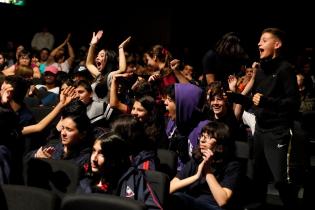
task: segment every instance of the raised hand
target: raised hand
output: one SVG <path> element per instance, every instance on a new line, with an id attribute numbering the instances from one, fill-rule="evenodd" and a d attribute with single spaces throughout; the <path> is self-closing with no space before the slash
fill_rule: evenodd
<path id="1" fill-rule="evenodd" d="M 97 44 L 99 40 L 100 40 L 103 35 L 103 31 L 101 30 L 99 30 L 95 35 L 95 32 L 93 32 L 93 36 L 91 41 L 90 44 L 92 45 Z"/>
<path id="2" fill-rule="evenodd" d="M 131 36 L 130 36 L 120 44 L 118 48 L 121 49 L 119 48 L 124 48 L 126 44 L 128 44 L 131 38 Z"/>
<path id="3" fill-rule="evenodd" d="M 237 79 L 235 75 L 230 75 L 228 78 L 229 89 L 233 92 L 236 92 L 237 88 L 236 90 L 237 80 Z"/>
<path id="4" fill-rule="evenodd" d="M 66 40 L 66 43 L 68 43 L 71 37 L 71 33 L 68 33 Z"/>
<path id="5" fill-rule="evenodd" d="M 4 104 L 8 102 L 11 98 L 13 93 L 13 89 L 14 90 L 11 84 L 8 84 L 4 83 L 1 88 L 1 103 Z"/>
<path id="6" fill-rule="evenodd" d="M 180 64 L 180 60 L 176 59 L 174 59 L 170 61 L 170 66 L 172 70 L 176 70 L 179 66 Z"/>
<path id="7" fill-rule="evenodd" d="M 69 32 L 66 38 L 62 44 L 61 46 L 63 47 L 64 46 L 67 44 L 68 44 L 69 41 L 71 36 L 71 32 L 70 34 Z"/>
<path id="8" fill-rule="evenodd" d="M 73 99 L 77 98 L 77 93 L 76 95 L 75 87 L 71 86 L 69 86 L 65 88 L 60 94 L 60 98 L 59 103 L 60 103 L 64 106 L 65 106 L 70 103 Z"/>

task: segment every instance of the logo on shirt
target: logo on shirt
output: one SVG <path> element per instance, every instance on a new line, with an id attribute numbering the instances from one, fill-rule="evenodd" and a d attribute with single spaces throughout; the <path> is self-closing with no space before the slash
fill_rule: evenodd
<path id="1" fill-rule="evenodd" d="M 132 189 L 128 186 L 126 188 L 126 197 L 130 198 L 134 197 L 135 194 Z"/>
<path id="2" fill-rule="evenodd" d="M 277 148 L 282 148 L 283 147 L 287 145 L 285 144 L 277 144 Z"/>

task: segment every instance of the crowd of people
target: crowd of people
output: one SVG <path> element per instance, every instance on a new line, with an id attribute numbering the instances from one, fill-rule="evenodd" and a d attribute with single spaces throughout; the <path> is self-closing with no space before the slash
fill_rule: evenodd
<path id="1" fill-rule="evenodd" d="M 142 170 L 158 170 L 159 166 L 157 152 L 159 148 L 175 151 L 178 157 L 177 175 L 170 178 L 170 201 L 167 209 L 216 209 L 233 208 L 235 197 L 242 187 L 243 168 L 236 155 L 236 142 L 241 141 L 249 144 L 252 165 L 253 201 L 259 204 L 257 208 L 263 209 L 266 202 L 267 186 L 272 180 L 286 209 L 298 209 L 298 194 L 300 183 L 293 178 L 290 169 L 291 164 L 292 140 L 295 134 L 294 122 L 301 120 L 301 114 L 314 111 L 315 99 L 314 94 L 315 80 L 310 57 L 305 56 L 295 63 L 289 62 L 286 58 L 286 41 L 285 32 L 277 28 L 268 28 L 264 29 L 258 42 L 259 60 L 253 61 L 252 56 L 247 54 L 238 35 L 233 32 L 226 33 L 217 42 L 213 49 L 209 50 L 200 61 L 203 65 L 202 73 L 198 74 L 193 65 L 174 57 L 168 49 L 161 45 L 155 45 L 142 54 L 127 51 L 128 43 L 133 41 L 131 36 L 123 40 L 116 50 L 105 49 L 99 44 L 103 34 L 102 30 L 93 33 L 88 49 L 77 55 L 71 44 L 71 33 L 60 43 L 56 43 L 52 34 L 44 27 L 42 32 L 35 34 L 29 49 L 20 45 L 16 49 L 16 57 L 8 61 L 6 51 L 0 52 L 1 88 L 0 121 L 0 183 L 23 184 L 23 162 L 33 158 L 42 158 L 60 160 L 70 160 L 82 170 L 77 193 L 106 193 L 115 194 L 119 189 L 119 178 L 127 172 L 129 167 L 135 165 Z M 38 120 L 32 111 L 34 107 L 39 108 L 50 107 L 50 113 Z"/>

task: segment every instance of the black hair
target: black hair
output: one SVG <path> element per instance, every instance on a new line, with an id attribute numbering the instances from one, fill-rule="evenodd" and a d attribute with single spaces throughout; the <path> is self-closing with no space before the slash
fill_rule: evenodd
<path id="1" fill-rule="evenodd" d="M 100 81 L 96 84 L 95 89 L 94 91 L 98 98 L 103 98 L 107 96 L 108 92 L 108 86 L 107 82 L 108 74 L 107 72 Z"/>
<path id="2" fill-rule="evenodd" d="M 81 101 L 78 99 L 72 100 L 69 104 L 64 107 L 61 113 L 61 115 L 64 119 L 65 118 L 69 116 L 82 115 L 82 116 L 86 115 L 87 109 L 86 110 L 86 105 Z"/>
<path id="3" fill-rule="evenodd" d="M 134 100 L 138 102 L 146 109 L 148 117 L 146 119 L 143 123 L 146 135 L 149 141 L 153 144 L 157 146 L 164 146 L 165 142 L 163 141 L 165 129 L 165 125 L 164 118 L 165 108 L 164 104 L 160 103 L 157 102 L 152 96 L 146 95 Z"/>
<path id="4" fill-rule="evenodd" d="M 206 133 L 211 137 L 215 138 L 216 140 L 216 144 L 214 152 L 215 163 L 221 163 L 225 161 L 230 160 L 233 156 L 234 158 L 234 143 L 230 137 L 230 130 L 228 126 L 224 123 L 223 122 L 211 121 L 202 128 L 201 133 L 201 134 Z M 201 153 L 199 145 L 193 150 L 193 158 L 198 161 L 202 161 L 202 153 Z"/>
<path id="5" fill-rule="evenodd" d="M 87 92 L 92 93 L 93 91 L 90 83 L 86 80 L 80 80 L 76 82 L 75 81 L 75 86 L 76 88 L 80 86 L 81 86 L 85 89 L 86 89 Z"/>
<path id="6" fill-rule="evenodd" d="M 130 166 L 130 161 L 128 151 L 128 147 L 126 141 L 118 135 L 110 131 L 105 133 L 94 141 L 94 145 L 96 142 L 100 142 L 101 149 L 101 153 L 104 157 L 105 161 L 103 167 L 99 172 L 101 173 L 93 173 L 90 162 L 88 166 L 86 175 L 92 178 L 92 192 L 97 193 L 112 193 L 114 189 L 116 189 L 118 182 L 120 178 L 127 170 Z M 108 187 L 102 189 L 99 185 L 100 181 Z"/>
<path id="7" fill-rule="evenodd" d="M 144 125 L 131 115 L 129 114 L 124 114 L 122 115 L 121 115 L 113 121 L 111 125 L 112 131 L 113 131 L 119 135 L 123 139 L 125 139 L 130 149 L 132 155 L 137 155 L 140 151 L 147 150 L 151 150 L 155 148 L 155 145 L 150 141 L 148 139 L 145 132 Z"/>
<path id="8" fill-rule="evenodd" d="M 107 59 L 106 63 L 105 68 L 102 72 L 104 74 L 105 74 L 117 69 L 118 65 L 117 54 L 115 51 L 111 50 L 105 50 L 104 48 L 106 55 Z"/>
<path id="9" fill-rule="evenodd" d="M 172 85 L 168 85 L 165 89 L 164 92 L 164 96 L 169 96 L 175 103 L 175 86 L 173 83 Z"/>
<path id="10" fill-rule="evenodd" d="M 107 166 L 106 170 L 110 170 L 112 166 L 113 167 L 117 167 L 125 165 L 129 165 L 130 161 L 129 162 L 128 146 L 125 140 L 123 139 L 117 134 L 113 132 L 108 132 L 96 139 L 96 141 L 100 141 L 102 150 L 102 153 L 106 159 L 107 160 L 104 161 L 108 163 L 104 166 Z"/>
<path id="11" fill-rule="evenodd" d="M 155 97 L 155 93 L 153 88 L 151 84 L 151 83 L 146 80 L 140 80 L 136 86 L 135 85 L 134 92 L 134 96 L 137 100 L 138 99 L 146 95 L 149 95 L 153 97 L 154 99 Z"/>
<path id="12" fill-rule="evenodd" d="M 12 75 L 5 77 L 5 82 L 12 85 L 13 89 L 13 93 L 12 98 L 15 102 L 21 105 L 22 104 L 23 104 L 24 99 L 30 85 L 29 81 L 20 76 Z"/>
<path id="13" fill-rule="evenodd" d="M 221 37 L 216 44 L 215 49 L 215 50 L 220 56 L 231 59 L 239 59 L 240 61 L 245 63 L 248 59 L 249 57 L 247 53 L 245 51 L 241 44 L 241 41 L 238 34 L 235 32 L 228 32 Z"/>

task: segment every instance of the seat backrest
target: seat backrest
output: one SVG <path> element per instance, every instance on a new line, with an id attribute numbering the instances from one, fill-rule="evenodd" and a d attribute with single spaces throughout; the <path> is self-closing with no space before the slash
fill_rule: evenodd
<path id="1" fill-rule="evenodd" d="M 159 159 L 160 162 L 157 170 L 163 172 L 168 175 L 170 180 L 176 175 L 177 171 L 177 165 L 178 157 L 176 152 L 170 150 L 164 149 L 158 149 L 157 151 L 157 155 Z"/>
<path id="2" fill-rule="evenodd" d="M 250 156 L 250 150 L 249 146 L 250 146 L 248 142 L 239 141 L 235 141 L 235 154 L 237 158 L 239 158 L 248 159 Z"/>
<path id="3" fill-rule="evenodd" d="M 0 204 L 1 210 L 25 210 L 23 209 L 32 210 L 55 210 L 59 209 L 60 205 L 60 200 L 57 195 L 50 191 L 43 189 L 21 185 L 14 185 L 4 184 L 0 186 Z"/>
<path id="4" fill-rule="evenodd" d="M 11 153 L 9 149 L 5 146 L 4 145 L 0 145 L 0 184 L 5 184 L 9 183 L 10 176 L 11 170 L 11 164 L 10 166 L 11 160 Z"/>
<path id="5" fill-rule="evenodd" d="M 146 206 L 141 202 L 135 200 L 117 196 L 105 194 L 99 194 L 95 193 L 97 194 L 69 194 L 67 195 L 62 199 L 61 208 L 60 210 L 107 210 L 105 209 L 112 210 L 145 210 Z"/>
<path id="6" fill-rule="evenodd" d="M 162 206 L 163 207 L 167 206 L 167 200 L 169 193 L 170 180 L 168 175 L 162 172 L 157 171 L 147 170 L 146 172 L 145 170 L 146 176 L 146 178 L 153 190 L 157 196 Z"/>
<path id="7" fill-rule="evenodd" d="M 57 194 L 58 196 L 62 197 L 66 193 L 74 193 L 76 190 L 79 183 L 80 175 L 80 171 L 79 167 L 72 162 L 67 160 L 62 160 L 40 159 L 33 158 L 25 163 L 25 171 L 24 175 L 25 179 L 25 184 L 29 186 L 33 186 L 50 190 Z"/>
<path id="8" fill-rule="evenodd" d="M 36 121 L 38 122 L 40 121 L 46 116 L 53 110 L 53 107 L 51 106 L 30 106 L 29 108 L 32 113 L 34 116 Z"/>

